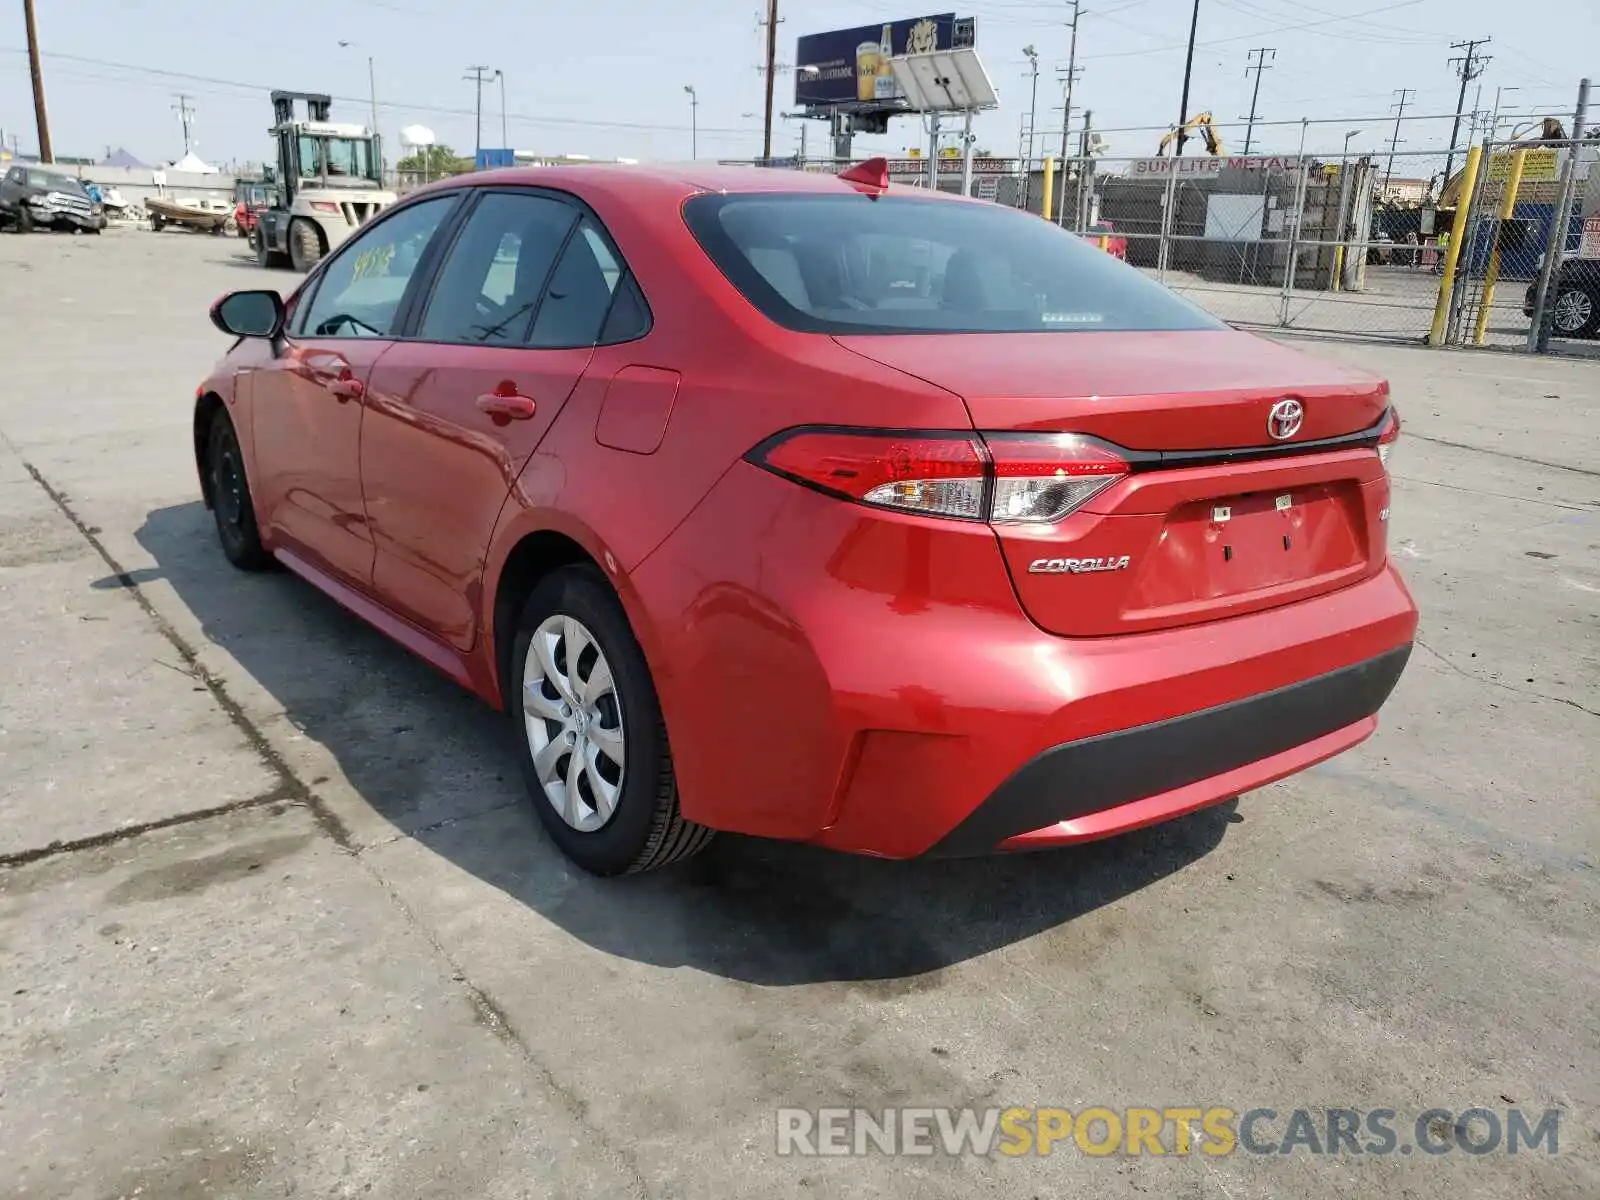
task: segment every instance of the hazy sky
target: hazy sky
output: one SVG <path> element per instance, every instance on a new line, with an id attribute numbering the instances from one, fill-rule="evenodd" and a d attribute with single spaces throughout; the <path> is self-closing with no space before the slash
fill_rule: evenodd
<path id="1" fill-rule="evenodd" d="M 118 145 L 151 163 L 182 155 L 175 94 L 191 96 L 198 153 L 212 161 L 257 160 L 270 155 L 268 91 L 273 87 L 332 92 L 336 119 L 368 121 L 367 55 L 374 57 L 381 129 L 392 161 L 400 127 L 421 122 L 458 150 L 472 150 L 474 90 L 462 71 L 477 64 L 504 71 L 510 142 L 534 152 L 685 159 L 690 153 L 689 83 L 697 89 L 701 157 L 748 157 L 759 153 L 763 102 L 761 0 L 708 0 L 671 9 L 634 0 L 525 6 L 487 0 L 278 0 L 266 5 L 189 0 L 38 0 L 47 94 L 56 154 L 99 155 Z M 1231 151 L 1241 146 L 1251 83 L 1245 72 L 1247 50 L 1268 45 L 1278 51 L 1260 91 L 1265 119 L 1338 118 L 1340 123 L 1312 127 L 1309 149 L 1335 149 L 1354 128 L 1353 151 L 1387 146 L 1392 89 L 1414 87 L 1413 113 L 1452 113 L 1458 85 L 1447 62 L 1450 41 L 1491 35 L 1490 62 L 1480 81 L 1486 110 L 1504 86 L 1503 106 L 1568 115 L 1580 75 L 1600 76 L 1600 0 L 1318 0 L 1202 0 L 1190 111 L 1213 110 Z M 1151 154 L 1160 133 L 1116 130 L 1169 123 L 1178 110 L 1190 0 L 1088 0 L 1079 30 L 1080 75 L 1073 108 L 1090 108 L 1114 155 Z M 930 9 L 977 17 L 978 51 L 1001 95 L 1002 108 L 979 119 L 980 145 L 999 154 L 1014 154 L 1030 99 L 1025 44 L 1040 52 L 1038 129 L 1060 129 L 1060 68 L 1068 58 L 1067 3 L 973 0 Z M 8 0 L 0 8 L 0 128 L 28 150 L 36 144 L 20 4 Z M 779 61 L 791 61 L 797 35 L 924 14 L 912 7 L 793 1 L 780 5 Z M 858 150 L 894 152 L 925 141 L 915 120 L 898 120 L 887 137 L 857 139 Z M 1409 123 L 1401 136 L 1417 150 L 1445 145 L 1450 123 Z M 484 145 L 500 144 L 500 93 L 495 83 L 484 90 Z M 1294 150 L 1300 129 L 1286 126 L 1257 131 L 1266 150 Z M 793 152 L 800 122 L 778 125 L 773 152 Z M 776 84 L 780 111 L 793 95 L 793 76 L 783 73 Z M 811 123 L 812 153 L 825 143 L 825 125 Z"/>

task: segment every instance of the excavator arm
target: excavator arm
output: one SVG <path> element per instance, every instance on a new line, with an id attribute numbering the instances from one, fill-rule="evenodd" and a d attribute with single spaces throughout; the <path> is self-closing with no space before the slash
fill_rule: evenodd
<path id="1" fill-rule="evenodd" d="M 1198 131 L 1204 140 L 1208 153 L 1214 157 L 1223 154 L 1223 144 L 1214 127 L 1211 112 L 1202 112 L 1189 120 L 1180 129 L 1169 132 L 1160 141 L 1157 152 L 1158 157 L 1165 155 L 1168 148 L 1181 134 L 1185 135 Z"/>

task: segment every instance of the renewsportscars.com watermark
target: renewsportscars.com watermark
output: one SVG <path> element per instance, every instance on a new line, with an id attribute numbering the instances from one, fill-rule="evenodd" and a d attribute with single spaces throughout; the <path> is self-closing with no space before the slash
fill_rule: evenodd
<path id="1" fill-rule="evenodd" d="M 1224 1156 L 1241 1152 L 1258 1155 L 1483 1155 L 1559 1152 L 1559 1110 L 1526 1112 L 1519 1108 L 1428 1109 L 1411 1116 L 1386 1108 L 1252 1109 L 1240 1113 L 1226 1107 L 1152 1108 L 939 1108 L 935 1107 L 779 1109 L 776 1114 L 776 1149 L 780 1156 L 947 1155 L 989 1157 L 1046 1156 L 1059 1151 L 1093 1156 L 1190 1155 Z"/>

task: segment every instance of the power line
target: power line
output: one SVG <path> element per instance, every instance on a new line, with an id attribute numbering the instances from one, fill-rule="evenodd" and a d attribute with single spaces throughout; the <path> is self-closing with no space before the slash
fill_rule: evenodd
<path id="1" fill-rule="evenodd" d="M 61 52 L 50 52 L 43 56 L 55 61 L 81 63 L 194 84 L 206 84 L 231 90 L 217 94 L 243 98 L 243 93 L 258 94 L 269 93 L 274 89 L 268 85 L 145 66 Z M 537 116 L 513 113 L 508 118 L 528 125 L 656 132 L 688 132 L 688 126 L 668 123 Z M 435 105 L 425 105 L 385 100 L 383 108 L 434 116 L 474 117 L 474 110 Z M 702 127 L 700 133 L 743 135 L 751 133 L 754 127 Z M 365 105 L 369 103 L 369 97 L 333 95 L 335 102 Z M 25 50 L 15 47 L 0 47 L 0 54 L 26 54 Z M 84 74 L 89 77 L 127 84 L 134 81 Z M 200 87 L 191 87 L 192 92 L 202 91 Z"/>
<path id="2" fill-rule="evenodd" d="M 1197 42 L 1196 47 L 1209 47 L 1253 39 L 1264 35 L 1318 27 L 1341 21 L 1347 22 L 1423 3 L 1425 0 L 1397 0 L 1383 5 L 1346 16 L 1324 18 L 1317 20 L 1277 26 L 1243 34 Z M 1173 43 L 1167 45 L 1138 50 L 1107 52 L 1085 56 L 1094 59 L 1141 56 L 1160 51 L 1183 49 L 1187 43 Z"/>
<path id="3" fill-rule="evenodd" d="M 1247 52 L 1247 62 L 1254 55 L 1255 63 L 1247 65 L 1246 74 L 1253 70 L 1256 76 L 1252 94 L 1252 100 L 1249 115 L 1247 119 L 1247 131 L 1243 153 L 1247 156 L 1250 152 L 1258 105 L 1258 100 L 1262 74 L 1271 67 L 1267 65 L 1266 56 L 1271 55 L 1275 61 L 1275 47 L 1260 47 Z"/>
<path id="4" fill-rule="evenodd" d="M 1449 64 L 1456 67 L 1461 82 L 1444 172 L 1444 182 L 1441 187 L 1451 179 L 1454 152 L 1456 148 L 1461 115 L 1463 111 L 1467 84 L 1482 74 L 1492 57 L 1477 54 L 1477 47 L 1488 43 L 1493 39 L 1486 37 L 1451 44 L 1451 49 L 1465 50 L 1463 55 L 1449 59 Z"/>

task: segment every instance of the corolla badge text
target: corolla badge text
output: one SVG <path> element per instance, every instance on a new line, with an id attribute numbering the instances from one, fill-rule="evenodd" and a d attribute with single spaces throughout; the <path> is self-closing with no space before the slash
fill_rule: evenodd
<path id="1" fill-rule="evenodd" d="M 1130 556 L 1110 556 L 1090 558 L 1041 558 L 1033 560 L 1028 567 L 1028 574 L 1074 574 L 1125 570 L 1130 564 Z"/>

